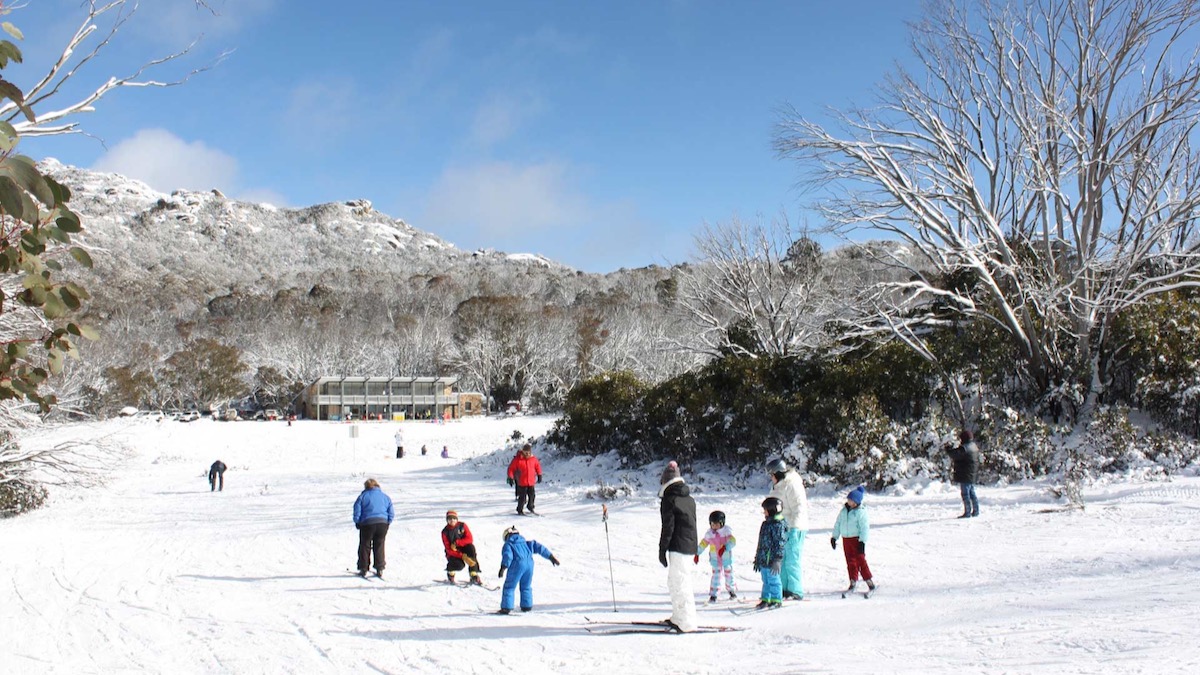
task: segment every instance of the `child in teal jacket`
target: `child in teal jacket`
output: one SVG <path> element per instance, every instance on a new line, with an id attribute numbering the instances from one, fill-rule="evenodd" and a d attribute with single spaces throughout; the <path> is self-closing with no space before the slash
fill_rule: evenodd
<path id="1" fill-rule="evenodd" d="M 872 591 L 876 586 L 865 556 L 866 546 L 869 530 L 869 521 L 866 509 L 862 504 L 865 493 L 865 486 L 861 485 L 852 490 L 848 495 L 844 506 L 837 516 L 831 538 L 831 547 L 836 550 L 838 537 L 843 538 L 843 550 L 850 581 L 847 592 L 853 592 L 856 588 L 860 575 Z"/>

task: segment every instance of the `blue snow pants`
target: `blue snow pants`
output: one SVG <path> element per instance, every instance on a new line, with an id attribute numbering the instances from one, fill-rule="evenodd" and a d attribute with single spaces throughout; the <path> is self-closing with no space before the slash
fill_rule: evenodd
<path id="1" fill-rule="evenodd" d="M 508 568 L 503 586 L 501 608 L 511 610 L 514 606 L 513 600 L 516 587 L 520 584 L 520 606 L 524 611 L 533 607 L 532 590 L 532 582 L 534 566 L 531 558 L 524 561 L 516 560 L 513 567 Z"/>
<path id="2" fill-rule="evenodd" d="M 760 572 L 763 584 L 760 600 L 769 600 L 782 601 L 781 575 L 773 573 L 769 567 L 761 567 Z"/>
<path id="3" fill-rule="evenodd" d="M 781 573 L 782 585 L 782 591 L 792 593 L 803 598 L 802 571 L 801 563 L 803 546 L 806 534 L 805 530 L 790 529 L 786 540 Z"/>

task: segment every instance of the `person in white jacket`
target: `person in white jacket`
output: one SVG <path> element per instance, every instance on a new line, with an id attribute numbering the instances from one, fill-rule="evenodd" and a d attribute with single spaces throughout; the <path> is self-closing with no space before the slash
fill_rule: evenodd
<path id="1" fill-rule="evenodd" d="M 802 553 L 809 520 L 807 496 L 801 475 L 790 469 L 781 457 L 768 463 L 767 469 L 773 483 L 769 496 L 778 498 L 782 504 L 782 514 L 789 528 L 785 548 L 782 566 L 782 595 L 784 599 L 803 599 Z"/>

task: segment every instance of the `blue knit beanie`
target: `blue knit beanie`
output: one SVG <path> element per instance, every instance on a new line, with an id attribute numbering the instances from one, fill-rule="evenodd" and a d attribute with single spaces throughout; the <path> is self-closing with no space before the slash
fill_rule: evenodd
<path id="1" fill-rule="evenodd" d="M 856 504 L 861 504 L 865 494 L 865 486 L 860 485 L 849 492 L 847 496 L 848 500 L 852 501 Z"/>

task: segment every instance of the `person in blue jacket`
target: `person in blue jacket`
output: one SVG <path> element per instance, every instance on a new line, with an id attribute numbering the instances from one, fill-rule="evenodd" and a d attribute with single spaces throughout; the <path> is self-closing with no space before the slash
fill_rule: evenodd
<path id="1" fill-rule="evenodd" d="M 369 477 L 364 483 L 364 489 L 355 501 L 353 509 L 353 520 L 359 532 L 359 539 L 357 569 L 359 577 L 365 577 L 374 557 L 375 577 L 381 577 L 386 565 L 385 552 L 385 541 L 388 530 L 394 516 L 392 499 L 382 491 L 377 480 Z"/>
<path id="2" fill-rule="evenodd" d="M 547 548 L 534 540 L 526 540 L 520 535 L 516 526 L 511 526 L 504 531 L 504 542 L 502 550 L 499 576 L 505 578 L 503 586 L 500 614 L 509 614 L 513 608 L 514 590 L 520 584 L 520 607 L 523 612 L 528 612 L 533 608 L 532 585 L 534 566 L 534 553 L 550 560 L 555 567 L 561 563 Z"/>
<path id="3" fill-rule="evenodd" d="M 865 494 L 865 486 L 861 485 L 852 490 L 848 494 L 843 507 L 839 512 L 831 536 L 831 547 L 836 550 L 838 537 L 843 538 L 843 549 L 850 582 L 847 592 L 855 592 L 860 575 L 872 592 L 876 585 L 866 559 L 866 547 L 869 531 L 869 521 L 866 508 L 862 504 Z"/>

